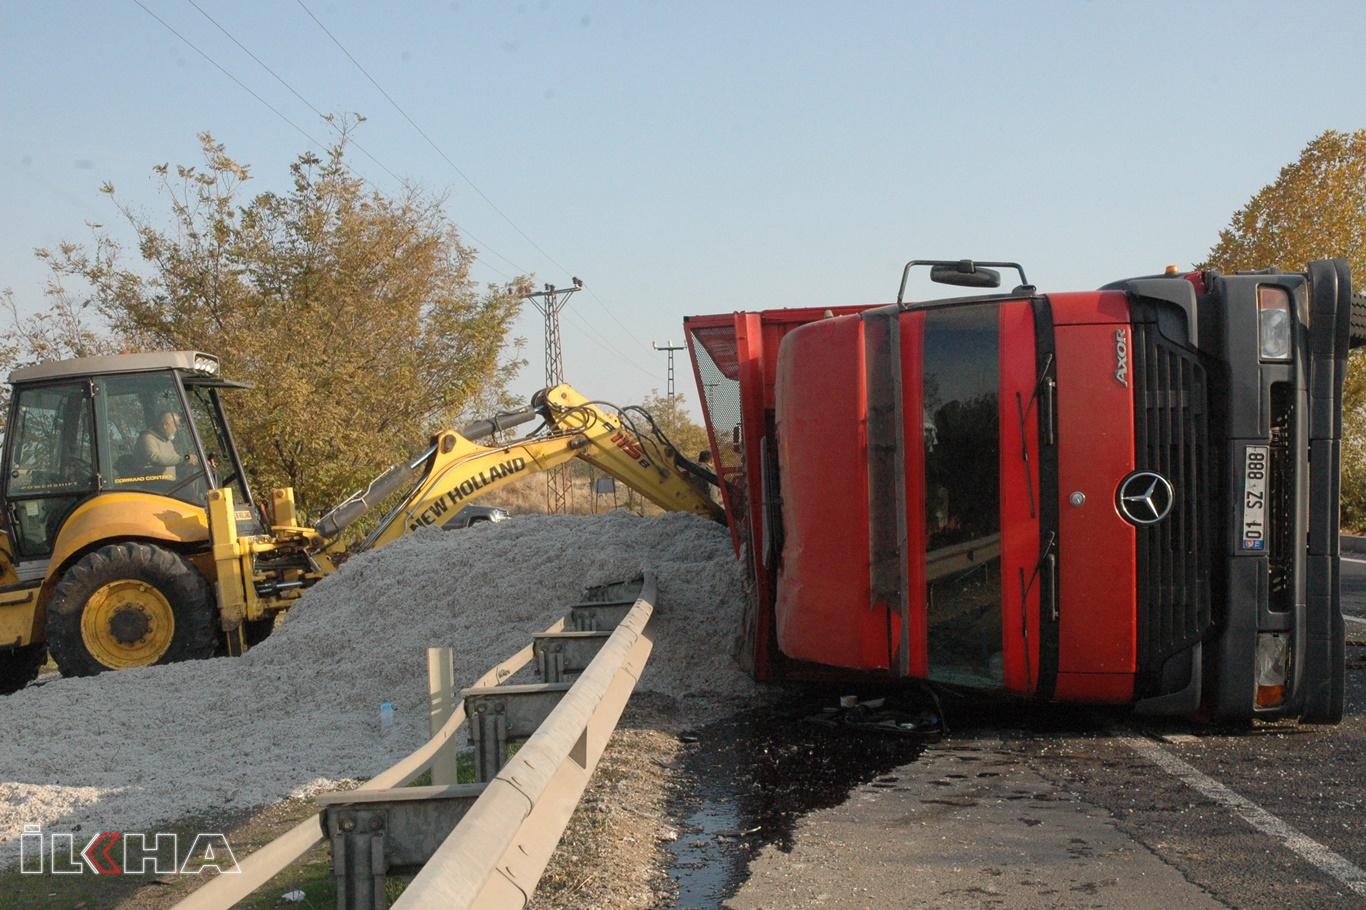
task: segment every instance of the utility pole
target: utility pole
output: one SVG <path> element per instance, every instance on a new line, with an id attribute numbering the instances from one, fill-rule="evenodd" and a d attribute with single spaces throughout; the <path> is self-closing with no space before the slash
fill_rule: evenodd
<path id="1" fill-rule="evenodd" d="M 667 352 L 667 397 L 672 398 L 674 394 L 675 384 L 674 352 L 684 350 L 685 346 L 672 346 L 671 342 L 666 342 L 666 345 L 661 347 L 656 343 L 652 341 L 652 347 L 657 351 L 663 351 Z"/>
<path id="2" fill-rule="evenodd" d="M 545 283 L 543 291 L 524 295 L 522 299 L 530 301 L 544 317 L 545 345 L 545 384 L 547 389 L 563 383 L 564 379 L 559 314 L 573 294 L 583 288 L 583 282 L 577 277 L 572 277 L 572 288 L 556 288 L 553 284 Z M 547 472 L 547 511 L 552 514 L 566 513 L 572 499 L 571 482 L 568 463 Z"/>

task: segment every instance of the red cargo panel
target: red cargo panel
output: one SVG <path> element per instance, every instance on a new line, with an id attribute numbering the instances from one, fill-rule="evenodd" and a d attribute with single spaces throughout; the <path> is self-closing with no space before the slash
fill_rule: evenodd
<path id="1" fill-rule="evenodd" d="M 775 393 L 779 460 L 782 467 L 782 507 L 784 538 L 776 601 L 776 629 L 780 650 L 789 657 L 832 665 L 863 669 L 887 668 L 887 612 L 870 606 L 869 523 L 863 323 L 856 315 L 822 320 L 787 333 L 780 350 Z"/>

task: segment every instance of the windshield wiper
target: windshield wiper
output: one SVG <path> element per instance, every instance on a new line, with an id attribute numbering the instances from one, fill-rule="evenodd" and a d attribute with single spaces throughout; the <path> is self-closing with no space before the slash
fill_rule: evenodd
<path id="1" fill-rule="evenodd" d="M 1026 410 L 1023 404 L 1021 393 L 1016 392 L 1017 409 L 1019 413 L 1019 427 L 1021 439 L 1021 458 L 1024 463 L 1026 484 L 1029 502 L 1029 513 L 1031 519 L 1037 517 L 1035 499 L 1026 429 Z M 1031 407 L 1035 399 L 1031 398 Z"/>
<path id="2" fill-rule="evenodd" d="M 1033 690 L 1032 666 L 1029 657 L 1028 613 L 1027 609 L 1029 596 L 1040 574 L 1046 567 L 1050 581 L 1049 587 L 1050 603 L 1050 618 L 1055 623 L 1058 619 L 1056 583 L 1056 556 L 1053 551 L 1056 543 L 1057 533 L 1050 530 L 1041 554 L 1028 581 L 1025 581 L 1023 567 L 1018 567 L 1021 595 L 1021 628 L 1024 645 L 1024 657 L 1028 689 Z"/>
<path id="3" fill-rule="evenodd" d="M 1049 352 L 1040 370 L 1030 399 L 1027 405 L 1023 402 L 1022 396 L 1017 390 L 1016 398 L 1021 440 L 1021 456 L 1025 466 L 1025 473 L 1031 518 L 1037 517 L 1033 480 L 1030 468 L 1030 457 L 1026 425 L 1027 414 L 1033 410 L 1035 404 L 1040 398 L 1040 392 L 1046 389 L 1048 394 L 1044 399 L 1048 412 L 1044 421 L 1044 445 L 1053 445 L 1052 422 L 1052 397 L 1055 383 L 1048 374 L 1053 364 L 1053 354 Z"/>

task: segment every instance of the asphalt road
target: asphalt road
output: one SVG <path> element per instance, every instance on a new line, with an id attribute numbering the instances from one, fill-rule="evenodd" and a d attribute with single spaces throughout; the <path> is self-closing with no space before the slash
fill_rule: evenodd
<path id="1" fill-rule="evenodd" d="M 739 861 L 728 885 L 709 894 L 684 891 L 678 907 L 782 908 L 787 907 L 1005 907 L 1014 908 L 1133 907 L 1345 908 L 1366 906 L 1366 681 L 1366 646 L 1349 646 L 1347 718 L 1333 727 L 1261 724 L 1241 729 L 1219 729 L 1185 723 L 1145 724 L 1122 715 L 1038 708 L 945 710 L 954 727 L 944 740 L 877 765 L 849 782 L 847 791 L 789 819 L 781 838 L 766 837 L 741 817 L 739 835 L 719 836 Z M 1366 555 L 1344 563 L 1344 613 L 1363 618 L 1348 624 L 1348 639 L 1366 641 Z M 792 733 L 811 750 L 810 733 Z M 769 742 L 764 754 L 782 752 Z"/>

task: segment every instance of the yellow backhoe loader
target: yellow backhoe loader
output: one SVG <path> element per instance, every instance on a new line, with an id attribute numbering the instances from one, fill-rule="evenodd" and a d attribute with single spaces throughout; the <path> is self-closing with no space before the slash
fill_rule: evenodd
<path id="1" fill-rule="evenodd" d="M 331 570 L 342 530 L 384 501 L 399 500 L 363 543 L 376 547 L 423 527 L 445 525 L 470 501 L 520 477 L 580 458 L 622 481 L 662 508 L 718 517 L 706 469 L 680 456 L 646 412 L 589 401 L 566 384 L 541 391 L 528 408 L 437 434 L 424 454 L 392 467 L 310 527 L 299 524 L 291 489 L 273 489 L 268 511 L 252 497 L 219 394 L 241 384 L 221 379 L 216 356 L 184 351 L 82 358 L 20 369 L 10 376 L 13 392 L 2 466 L 5 533 L 0 538 L 0 693 L 12 692 L 33 680 L 49 653 L 67 676 L 242 652 L 268 635 L 278 614 Z M 473 441 L 540 418 L 539 428 L 511 443 L 486 446 Z"/>

